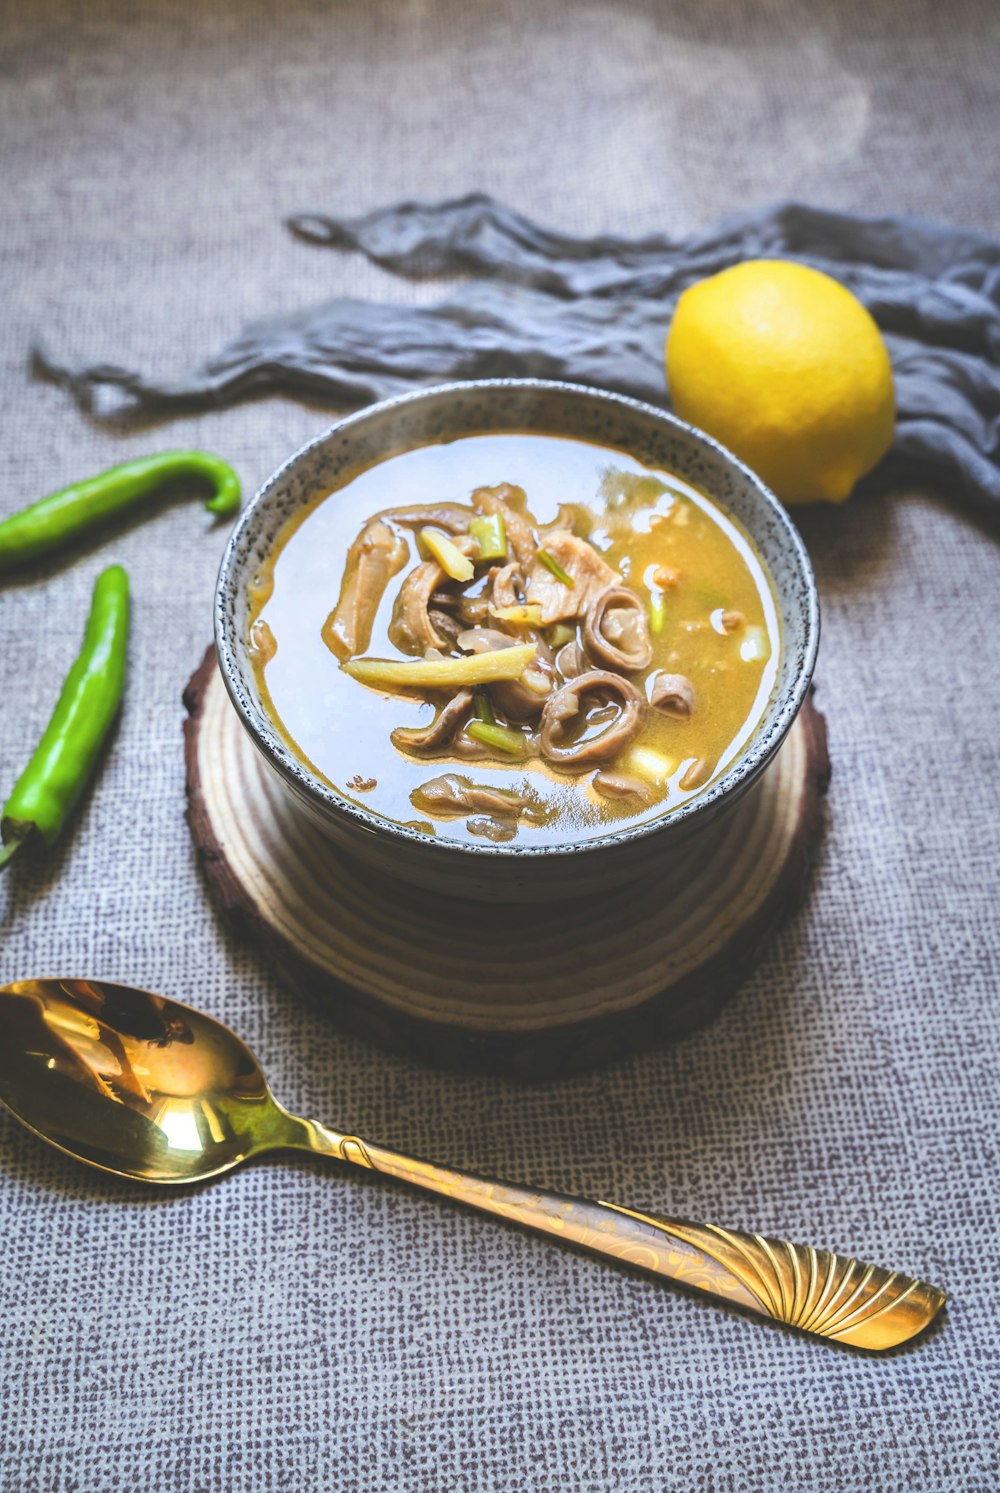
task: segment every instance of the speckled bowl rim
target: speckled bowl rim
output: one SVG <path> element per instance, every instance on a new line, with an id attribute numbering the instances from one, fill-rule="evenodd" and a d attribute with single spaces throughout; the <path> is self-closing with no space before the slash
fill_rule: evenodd
<path id="1" fill-rule="evenodd" d="M 403 840 L 458 857 L 501 860 L 593 854 L 652 836 L 675 834 L 679 827 L 708 813 L 721 800 L 748 786 L 771 760 L 787 734 L 809 690 L 819 645 L 820 619 L 818 588 L 805 544 L 785 510 L 762 480 L 721 443 L 665 410 L 636 399 L 597 387 L 557 380 L 508 378 L 463 381 L 431 386 L 371 404 L 347 416 L 301 446 L 272 473 L 244 509 L 227 543 L 218 575 L 214 614 L 215 643 L 223 680 L 240 719 L 269 763 L 301 793 L 371 834 Z M 801 665 L 765 733 L 754 735 L 732 765 L 702 793 L 682 805 L 659 816 L 592 839 L 538 846 L 488 842 L 473 844 L 423 834 L 348 801 L 312 774 L 284 743 L 265 714 L 254 703 L 235 652 L 227 621 L 227 597 L 236 584 L 243 540 L 254 513 L 300 461 L 346 431 L 391 410 L 451 394 L 487 393 L 492 390 L 587 396 L 660 422 L 723 460 L 748 481 L 769 506 L 798 563 L 807 607 Z M 776 588 L 778 583 L 768 567 L 764 567 Z"/>

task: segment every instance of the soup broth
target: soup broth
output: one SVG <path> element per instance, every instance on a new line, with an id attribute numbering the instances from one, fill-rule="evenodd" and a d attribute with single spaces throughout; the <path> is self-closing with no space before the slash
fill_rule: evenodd
<path id="1" fill-rule="evenodd" d="M 590 838 L 677 809 L 729 766 L 754 733 L 775 683 L 780 642 L 777 613 L 767 574 L 743 530 L 705 495 L 670 472 L 644 468 L 618 450 L 556 437 L 499 433 L 417 448 L 367 469 L 331 493 L 320 494 L 280 535 L 251 592 L 250 647 L 260 699 L 291 750 L 345 799 L 426 834 L 471 842 L 487 839 L 538 845 Z"/>

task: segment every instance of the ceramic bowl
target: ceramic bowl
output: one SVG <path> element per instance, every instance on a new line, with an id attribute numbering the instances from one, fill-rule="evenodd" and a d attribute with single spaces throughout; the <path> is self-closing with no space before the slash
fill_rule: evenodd
<path id="1" fill-rule="evenodd" d="M 807 694 L 820 637 L 818 595 L 807 552 L 789 517 L 762 481 L 717 442 L 662 410 L 617 394 L 558 382 L 513 379 L 466 382 L 392 398 L 346 418 L 293 454 L 259 490 L 238 521 L 222 561 L 215 604 L 215 638 L 222 674 L 234 706 L 253 741 L 295 802 L 339 848 L 394 877 L 451 895 L 518 901 L 585 894 L 655 872 L 699 831 L 731 809 L 773 758 Z M 697 796 L 661 817 L 581 842 L 541 847 L 524 842 L 469 844 L 423 835 L 344 800 L 290 751 L 260 703 L 248 654 L 248 585 L 287 520 L 320 491 L 334 489 L 361 470 L 419 445 L 507 430 L 583 439 L 617 449 L 647 466 L 668 468 L 704 491 L 747 530 L 773 581 L 783 639 L 776 683 L 758 730 L 729 768 Z"/>

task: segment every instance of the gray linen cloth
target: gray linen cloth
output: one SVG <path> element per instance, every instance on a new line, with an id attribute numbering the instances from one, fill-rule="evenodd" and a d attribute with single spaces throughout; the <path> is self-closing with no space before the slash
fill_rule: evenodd
<path id="1" fill-rule="evenodd" d="M 873 1361 L 786 1334 L 443 1206 L 305 1162 L 269 1162 L 201 1190 L 148 1194 L 75 1166 L 0 1114 L 0 1488 L 5 1493 L 800 1493 L 992 1493 L 1000 1484 L 997 1227 L 1000 742 L 996 536 L 941 486 L 910 484 L 796 515 L 818 571 L 825 613 L 817 699 L 828 717 L 834 770 L 826 835 L 805 904 L 721 1019 L 686 1041 L 557 1085 L 517 1086 L 428 1070 L 341 1036 L 320 1007 L 293 998 L 214 917 L 185 828 L 180 694 L 209 641 L 213 585 L 225 537 L 189 499 L 114 530 L 0 591 L 0 792 L 25 762 L 76 648 L 96 570 L 115 559 L 129 568 L 135 600 L 128 692 L 114 747 L 60 847 L 10 867 L 0 882 L 0 980 L 49 971 L 120 978 L 189 1000 L 226 1020 L 252 1044 L 289 1107 L 461 1167 L 851 1250 L 947 1287 L 948 1320 L 913 1351 Z M 79 414 L 61 391 L 25 378 L 25 351 L 39 326 L 74 359 L 104 348 L 129 367 L 187 369 L 253 318 L 332 297 L 426 305 L 441 291 L 294 241 L 281 224 L 306 206 L 340 203 L 356 217 L 389 200 L 458 198 L 476 186 L 571 235 L 689 236 L 735 207 L 795 196 L 854 213 L 912 213 L 1000 235 L 1000 199 L 988 188 L 999 120 L 995 0 L 804 6 L 796 0 L 628 0 L 611 8 L 550 0 L 340 0 L 145 0 L 1 0 L 0 144 L 5 192 L 0 234 L 5 330 L 0 347 L 0 513 L 133 454 L 198 444 L 231 458 L 251 491 L 332 412 L 272 398 L 120 433 Z"/>
<path id="2" fill-rule="evenodd" d="M 392 273 L 413 278 L 460 274 L 477 275 L 430 308 L 365 303 L 343 297 L 254 322 L 186 377 L 158 379 L 101 363 L 66 364 L 39 345 L 34 358 L 40 371 L 69 388 L 87 411 L 152 416 L 180 408 L 203 408 L 265 391 L 298 392 L 351 401 L 383 398 L 417 385 L 488 376 L 549 376 L 608 387 L 661 404 L 665 398 L 663 357 L 665 330 L 679 293 L 696 281 L 747 258 L 789 258 L 831 274 L 861 298 L 887 336 L 896 388 L 897 426 L 889 467 L 896 478 L 906 469 L 955 486 L 971 501 L 1000 514 L 1000 245 L 981 233 L 900 217 L 873 219 L 788 202 L 731 216 L 716 229 L 678 242 L 658 233 L 634 240 L 606 234 L 587 239 L 549 231 L 481 193 L 435 205 L 406 202 L 354 218 L 297 213 L 289 224 L 303 240 L 361 252 Z"/>

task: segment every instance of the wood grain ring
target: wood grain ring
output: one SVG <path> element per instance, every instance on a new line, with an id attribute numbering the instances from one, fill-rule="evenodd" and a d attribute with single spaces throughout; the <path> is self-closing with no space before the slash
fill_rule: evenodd
<path id="1" fill-rule="evenodd" d="M 468 903 L 442 911 L 441 900 L 348 862 L 290 802 L 232 710 L 211 649 L 184 692 L 188 819 L 202 868 L 228 925 L 263 948 L 285 981 L 321 999 L 342 1026 L 365 1038 L 425 1061 L 532 1078 L 575 1072 L 659 1038 L 677 1037 L 713 1018 L 757 962 L 769 936 L 803 893 L 829 775 L 825 722 L 809 698 L 772 766 L 732 813 L 694 842 L 683 865 L 667 872 L 656 884 L 632 884 L 602 897 L 540 910 Z M 498 915 L 516 937 L 496 936 Z"/>

